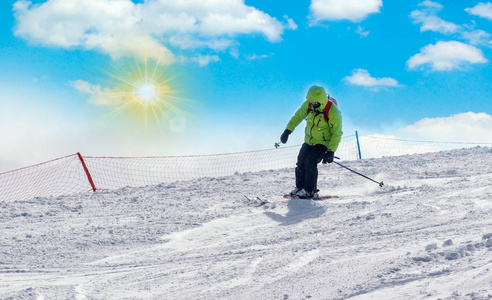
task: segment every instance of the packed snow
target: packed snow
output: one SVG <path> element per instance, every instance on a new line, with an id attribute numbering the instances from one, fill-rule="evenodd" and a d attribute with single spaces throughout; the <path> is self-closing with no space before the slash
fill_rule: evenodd
<path id="1" fill-rule="evenodd" d="M 386 184 L 381 188 L 375 183 L 333 164 L 319 166 L 319 187 L 322 195 L 336 195 L 340 197 L 321 201 L 285 200 L 282 196 L 294 187 L 294 161 L 292 168 L 251 173 L 239 173 L 229 177 L 208 178 L 142 187 L 56 197 L 37 198 L 14 202 L 0 201 L 0 298 L 7 299 L 348 299 L 492 299 L 492 152 L 490 148 L 478 147 L 434 153 L 341 162 L 346 166 Z M 271 201 L 263 205 L 256 197 Z"/>

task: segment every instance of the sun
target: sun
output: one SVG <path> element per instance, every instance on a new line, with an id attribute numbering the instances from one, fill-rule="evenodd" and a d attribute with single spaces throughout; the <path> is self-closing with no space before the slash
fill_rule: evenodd
<path id="1" fill-rule="evenodd" d="M 108 84 L 110 86 L 106 95 L 114 105 L 114 109 L 104 117 L 108 120 L 121 116 L 129 116 L 133 119 L 140 120 L 144 125 L 146 129 L 151 126 L 158 126 L 161 130 L 167 130 L 164 127 L 166 120 L 174 119 L 178 114 L 182 118 L 185 113 L 187 107 L 191 102 L 190 100 L 179 96 L 179 94 L 175 87 L 177 84 L 175 80 L 177 76 L 171 75 L 168 69 L 157 61 L 148 59 L 143 61 L 136 59 L 121 62 L 110 70 L 106 72 L 110 78 Z"/>
<path id="2" fill-rule="evenodd" d="M 157 91 L 156 93 L 156 88 L 153 83 L 149 82 L 146 82 L 136 87 L 136 94 L 139 98 L 140 100 L 145 102 L 150 101 L 155 101 L 156 99 Z"/>

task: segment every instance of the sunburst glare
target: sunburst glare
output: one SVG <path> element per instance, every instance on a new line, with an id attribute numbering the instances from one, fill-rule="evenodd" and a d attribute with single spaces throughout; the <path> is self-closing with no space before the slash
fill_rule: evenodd
<path id="1" fill-rule="evenodd" d="M 158 61 L 146 59 L 145 62 L 135 59 L 121 62 L 113 67 L 111 71 L 106 72 L 110 78 L 108 84 L 109 88 L 105 89 L 105 94 L 106 100 L 114 108 L 111 112 L 104 116 L 103 120 L 107 122 L 117 117 L 129 117 L 142 123 L 146 131 L 151 127 L 157 126 L 161 131 L 165 132 L 168 124 L 177 115 L 182 116 L 186 114 L 183 108 L 190 104 L 190 100 L 179 96 L 176 88 L 175 75 L 171 76 L 167 68 L 161 65 Z"/>

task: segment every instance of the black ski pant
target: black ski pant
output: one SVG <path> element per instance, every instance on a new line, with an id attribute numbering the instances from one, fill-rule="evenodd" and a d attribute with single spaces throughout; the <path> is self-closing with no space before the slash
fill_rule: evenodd
<path id="1" fill-rule="evenodd" d="M 317 191 L 317 186 L 318 170 L 317 166 L 322 160 L 327 150 L 326 146 L 319 144 L 312 146 L 304 143 L 301 148 L 298 155 L 297 162 L 297 166 L 295 170 L 296 180 L 296 187 L 300 189 L 304 189 L 310 193 Z"/>

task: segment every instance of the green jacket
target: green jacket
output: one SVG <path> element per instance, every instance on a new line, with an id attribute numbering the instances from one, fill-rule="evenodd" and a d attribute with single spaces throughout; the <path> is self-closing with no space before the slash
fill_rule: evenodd
<path id="1" fill-rule="evenodd" d="M 309 104 L 310 100 L 306 100 L 293 116 L 287 126 L 286 129 L 293 131 L 303 120 L 307 118 L 307 122 L 305 130 L 305 143 L 313 146 L 317 144 L 325 145 L 329 151 L 335 152 L 339 145 L 343 133 L 342 130 L 342 119 L 341 114 L 337 106 L 333 103 L 329 111 L 328 116 L 329 117 L 328 124 L 325 120 L 323 111 L 328 101 L 321 103 L 320 107 L 314 110 L 311 110 L 308 114 Z"/>

